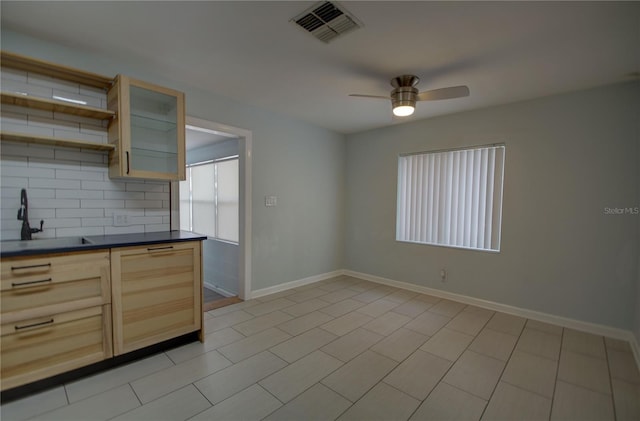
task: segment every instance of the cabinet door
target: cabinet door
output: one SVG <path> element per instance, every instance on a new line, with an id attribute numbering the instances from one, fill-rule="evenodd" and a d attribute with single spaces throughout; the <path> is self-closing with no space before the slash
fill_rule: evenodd
<path id="1" fill-rule="evenodd" d="M 114 354 L 118 355 L 188 333 L 201 330 L 202 322 L 202 291 L 200 242 L 180 242 L 137 247 L 112 249 L 112 295 L 114 339 Z"/>
<path id="2" fill-rule="evenodd" d="M 109 135 L 110 142 L 115 144 L 117 149 L 112 155 L 110 165 L 110 176 L 170 180 L 185 180 L 185 113 L 183 93 L 119 75 L 114 86 L 108 94 L 108 108 L 117 112 L 117 117 L 111 124 Z"/>
<path id="3" fill-rule="evenodd" d="M 4 320 L 1 329 L 0 346 L 2 350 L 1 366 L 2 390 L 8 389 L 101 361 L 112 356 L 111 329 L 111 313 L 110 304 L 83 309 L 57 313 L 10 323 Z"/>
<path id="4" fill-rule="evenodd" d="M 64 304 L 66 308 L 73 306 L 81 308 L 105 304 L 111 302 L 109 250 L 79 252 L 39 256 L 4 258 L 2 262 L 0 288 L 0 309 L 4 322 L 50 313 L 55 310 L 56 306 Z"/>

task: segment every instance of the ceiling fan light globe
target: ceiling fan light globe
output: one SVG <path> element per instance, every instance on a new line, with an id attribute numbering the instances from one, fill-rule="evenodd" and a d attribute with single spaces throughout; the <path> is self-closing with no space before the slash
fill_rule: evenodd
<path id="1" fill-rule="evenodd" d="M 395 116 L 402 117 L 409 116 L 413 114 L 415 109 L 413 106 L 407 105 L 401 105 L 393 108 L 393 113 Z"/>

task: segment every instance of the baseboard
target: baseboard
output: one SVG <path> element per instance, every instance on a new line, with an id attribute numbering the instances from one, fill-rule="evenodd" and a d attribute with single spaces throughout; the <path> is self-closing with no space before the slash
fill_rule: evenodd
<path id="1" fill-rule="evenodd" d="M 329 272 L 297 280 L 292 281 L 261 289 L 251 291 L 251 298 L 257 298 L 279 292 L 294 288 L 303 286 L 346 274 L 344 270 L 337 270 L 335 271 Z"/>
<path id="2" fill-rule="evenodd" d="M 441 298 L 448 299 L 472 305 L 491 310 L 498 311 L 543 322 L 554 324 L 573 329 L 617 339 L 628 341 L 633 347 L 632 340 L 636 339 L 631 332 L 626 330 L 598 324 L 563 317 L 536 311 L 471 297 L 459 294 L 381 277 L 349 270 L 345 270 L 343 274 L 377 283 L 435 296 Z M 636 345 L 636 359 L 637 357 L 637 347 Z"/>
<path id="3" fill-rule="evenodd" d="M 212 290 L 225 297 L 233 297 L 238 295 L 236 292 L 235 294 L 224 289 L 209 283 L 205 282 L 204 281 L 204 286 L 207 288 Z"/>

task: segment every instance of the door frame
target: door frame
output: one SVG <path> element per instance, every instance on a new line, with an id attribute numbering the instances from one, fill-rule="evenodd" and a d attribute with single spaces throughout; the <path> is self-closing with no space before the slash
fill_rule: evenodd
<path id="1" fill-rule="evenodd" d="M 251 248 L 252 228 L 252 131 L 195 117 L 186 116 L 186 125 L 202 128 L 223 134 L 229 134 L 238 137 L 239 159 L 239 236 L 240 240 L 238 261 L 239 267 L 239 276 L 238 295 L 242 300 L 251 299 L 252 281 Z M 170 230 L 180 230 L 179 199 L 179 194 L 171 194 L 170 200 L 171 213 Z M 174 180 L 171 184 L 171 192 L 179 192 L 178 182 Z"/>

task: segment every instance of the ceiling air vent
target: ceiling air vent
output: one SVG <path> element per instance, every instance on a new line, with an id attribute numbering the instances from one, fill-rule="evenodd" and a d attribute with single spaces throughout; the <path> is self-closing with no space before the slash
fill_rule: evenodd
<path id="1" fill-rule="evenodd" d="M 293 22 L 323 42 L 327 43 L 339 36 L 363 25 L 352 15 L 346 11 L 343 7 L 331 2 L 323 1 L 313 6 L 291 20 Z"/>

